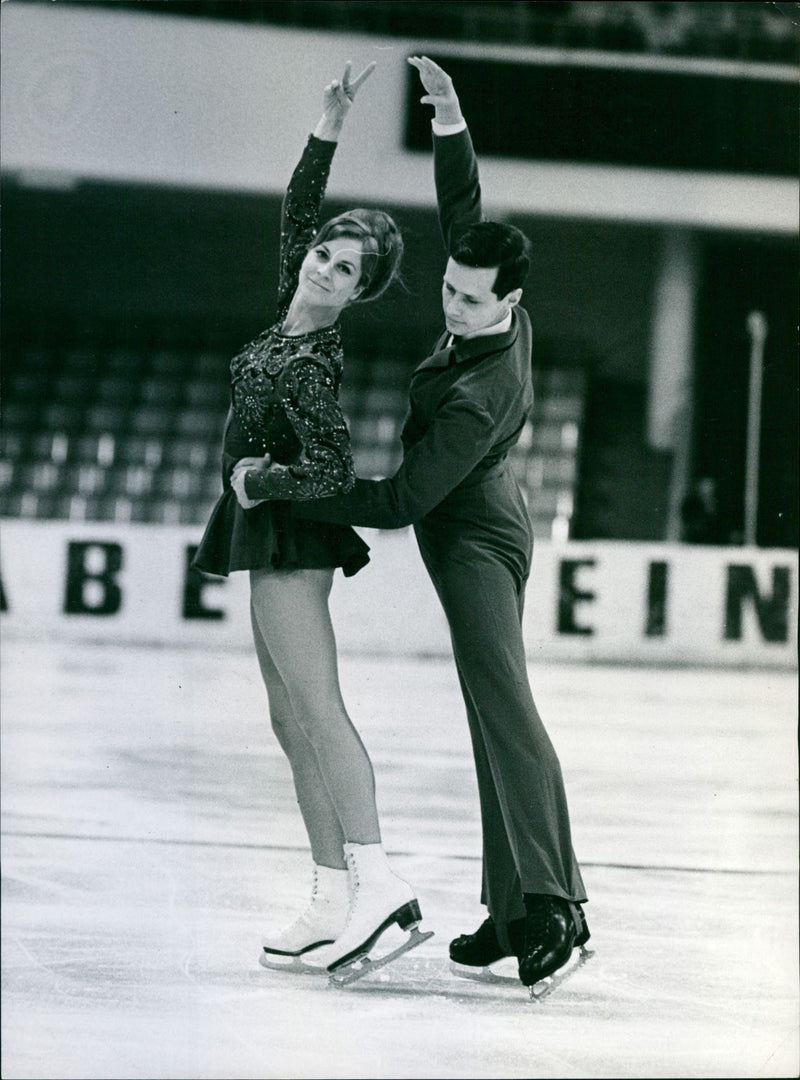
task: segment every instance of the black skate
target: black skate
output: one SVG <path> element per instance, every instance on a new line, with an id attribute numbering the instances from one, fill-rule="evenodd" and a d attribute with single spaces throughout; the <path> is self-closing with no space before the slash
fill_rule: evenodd
<path id="1" fill-rule="evenodd" d="M 526 915 L 526 935 L 524 953 L 520 958 L 519 975 L 521 982 L 529 988 L 531 1000 L 542 1000 L 555 990 L 594 954 L 584 947 L 590 936 L 581 905 L 552 895 L 525 894 Z M 569 964 L 575 947 L 581 950 L 576 963 Z"/>
<path id="2" fill-rule="evenodd" d="M 433 931 L 421 932 L 417 927 L 422 918 L 418 902 L 412 900 L 386 918 L 368 938 L 356 949 L 332 963 L 327 968 L 331 983 L 339 987 L 348 985 L 392 962 L 405 953 L 421 944 L 433 936 Z M 403 930 L 407 930 L 409 934 L 405 941 L 392 951 L 380 957 L 371 957 L 370 952 L 384 932 L 391 928 L 395 924 Z"/>
<path id="3" fill-rule="evenodd" d="M 511 946 L 511 952 L 501 945 L 493 919 L 489 916 L 474 933 L 459 936 L 450 943 L 449 953 L 453 972 L 462 977 L 488 983 L 509 982 L 518 983 L 518 977 L 510 972 L 506 974 L 492 966 L 504 959 L 513 956 L 520 958 L 524 951 L 526 918 L 514 920 L 506 924 Z"/>

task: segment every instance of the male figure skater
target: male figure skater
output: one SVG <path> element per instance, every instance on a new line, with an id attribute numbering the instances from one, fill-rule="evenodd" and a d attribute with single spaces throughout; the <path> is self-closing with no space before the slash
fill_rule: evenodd
<path id="1" fill-rule="evenodd" d="M 505 456 L 519 437 L 532 404 L 530 320 L 519 304 L 529 263 L 527 238 L 513 226 L 482 221 L 477 163 L 451 78 L 429 58 L 412 57 L 426 92 L 421 102 L 434 105 L 434 169 L 441 227 L 449 255 L 443 281 L 442 300 L 447 332 L 412 376 L 409 415 L 402 434 L 404 461 L 394 477 L 375 481 L 359 479 L 348 494 L 292 504 L 300 517 L 374 528 L 401 528 L 413 523 L 421 554 L 446 614 L 469 723 L 479 786 L 483 836 L 483 879 L 481 900 L 490 914 L 477 931 L 454 939 L 449 954 L 456 964 L 482 969 L 505 956 L 517 956 L 521 982 L 530 987 L 560 970 L 589 936 L 581 905 L 587 897 L 572 847 L 568 811 L 559 761 L 537 711 L 528 682 L 521 616 L 532 551 L 532 532 L 523 496 Z M 253 471 L 243 478 L 247 495 Z"/>

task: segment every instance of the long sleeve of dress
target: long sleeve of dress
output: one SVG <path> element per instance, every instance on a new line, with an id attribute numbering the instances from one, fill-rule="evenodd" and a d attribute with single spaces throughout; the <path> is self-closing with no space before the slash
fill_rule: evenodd
<path id="1" fill-rule="evenodd" d="M 356 480 L 348 430 L 336 396 L 337 377 L 324 357 L 301 357 L 289 367 L 282 383 L 281 404 L 302 448 L 296 461 L 287 465 L 274 464 L 267 470 L 252 470 L 248 472 L 245 483 L 246 494 L 252 499 L 299 500 L 328 496 L 348 491 Z"/>
<path id="2" fill-rule="evenodd" d="M 278 290 L 278 312 L 283 311 L 288 305 L 296 288 L 300 265 L 318 228 L 320 213 L 334 154 L 337 146 L 336 142 L 321 140 L 310 134 L 300 160 L 289 182 L 282 206 L 279 285 Z"/>
<path id="3" fill-rule="evenodd" d="M 440 408 L 433 423 L 423 438 L 406 452 L 402 465 L 394 477 L 381 480 L 357 479 L 351 492 L 336 497 L 297 506 L 298 517 L 364 527 L 387 529 L 401 528 L 420 520 L 444 499 L 472 470 L 490 450 L 494 433 L 492 415 L 478 402 L 461 397 L 452 400 Z"/>

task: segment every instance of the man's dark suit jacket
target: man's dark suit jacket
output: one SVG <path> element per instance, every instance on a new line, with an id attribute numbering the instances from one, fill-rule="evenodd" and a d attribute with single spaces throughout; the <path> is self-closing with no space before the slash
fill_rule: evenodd
<path id="1" fill-rule="evenodd" d="M 455 523 L 454 518 L 469 517 L 470 489 L 490 478 L 510 447 L 517 441 L 533 401 L 531 374 L 531 327 L 527 313 L 516 306 L 508 332 L 460 340 L 452 347 L 443 347 L 450 335 L 443 335 L 434 352 L 414 371 L 410 391 L 410 410 L 401 436 L 405 459 L 394 477 L 378 480 L 358 479 L 348 494 L 293 503 L 297 517 L 382 529 L 400 528 L 426 520 Z M 454 135 L 434 136 L 434 163 L 440 222 L 448 251 L 464 228 L 482 219 L 477 165 L 468 130 Z M 520 498 L 509 502 L 505 495 L 496 527 L 505 534 L 505 549 L 510 539 L 509 524 L 516 542 L 529 547 L 529 522 Z"/>

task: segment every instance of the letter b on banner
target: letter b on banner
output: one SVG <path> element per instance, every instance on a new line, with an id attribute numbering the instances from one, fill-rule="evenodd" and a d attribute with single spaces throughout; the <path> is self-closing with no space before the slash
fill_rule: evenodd
<path id="1" fill-rule="evenodd" d="M 113 615 L 120 610 L 122 602 L 122 592 L 115 578 L 122 566 L 122 547 L 118 543 L 91 542 L 70 542 L 68 546 L 68 563 L 64 610 L 66 614 Z"/>

